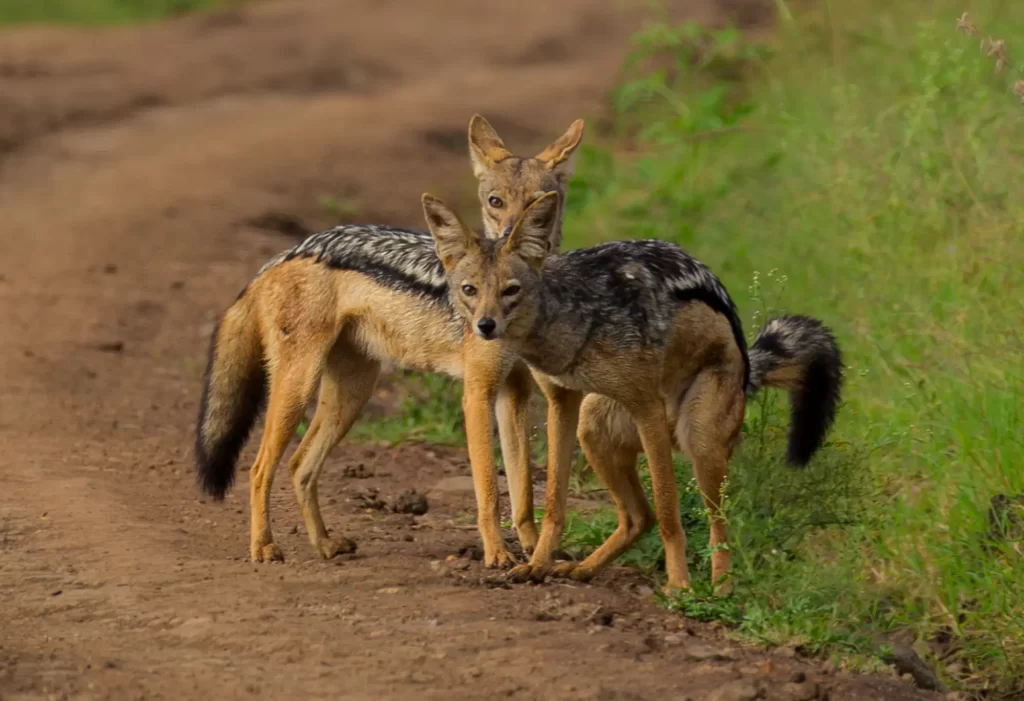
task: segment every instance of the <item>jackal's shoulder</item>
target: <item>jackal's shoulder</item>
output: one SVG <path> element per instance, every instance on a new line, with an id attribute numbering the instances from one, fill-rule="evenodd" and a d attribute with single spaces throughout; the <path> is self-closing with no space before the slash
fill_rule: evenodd
<path id="1" fill-rule="evenodd" d="M 261 268 L 257 276 L 272 268 L 296 259 L 314 259 L 316 263 L 335 269 L 359 272 L 387 287 L 440 300 L 446 298 L 447 284 L 444 271 L 429 233 L 414 230 L 376 225 L 343 225 L 310 236 L 292 248 L 274 257 Z"/>

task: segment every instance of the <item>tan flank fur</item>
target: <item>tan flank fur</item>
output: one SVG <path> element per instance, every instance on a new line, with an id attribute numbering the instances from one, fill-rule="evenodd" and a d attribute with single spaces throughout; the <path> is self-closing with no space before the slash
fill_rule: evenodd
<path id="1" fill-rule="evenodd" d="M 516 530 L 523 548 L 531 553 L 537 541 L 529 466 L 527 409 L 531 388 L 528 369 L 505 348 L 470 334 L 447 300 L 445 276 L 429 235 L 385 227 L 342 226 L 316 235 L 269 261 L 224 315 L 214 333 L 197 430 L 196 460 L 199 483 L 215 498 L 222 498 L 232 484 L 235 462 L 266 398 L 265 427 L 257 456 L 250 471 L 251 557 L 256 562 L 284 559 L 271 533 L 269 509 L 273 473 L 317 388 L 320 393 L 315 415 L 288 466 L 292 484 L 312 546 L 326 559 L 356 548 L 349 538 L 329 536 L 318 505 L 317 481 L 326 458 L 351 427 L 374 390 L 382 362 L 390 361 L 409 369 L 440 372 L 464 380 L 464 407 L 485 563 L 489 567 L 515 564 L 501 537 L 495 467 L 490 448 L 493 418 L 495 413 L 509 482 Z M 549 192 L 564 195 L 573 153 L 583 135 L 580 121 L 534 159 L 512 156 L 485 119 L 476 115 L 470 125 L 469 142 L 488 234 L 497 238 L 536 196 Z"/>
<path id="2" fill-rule="evenodd" d="M 829 331 L 814 319 L 792 316 L 769 320 L 748 353 L 735 307 L 715 275 L 676 246 L 662 241 L 621 241 L 554 256 L 551 242 L 559 217 L 559 194 L 549 193 L 533 202 L 503 240 L 477 238 L 441 201 L 424 194 L 425 215 L 446 269 L 452 303 L 477 335 L 508 348 L 529 365 L 548 402 L 548 482 L 542 531 L 531 561 L 512 570 L 511 577 L 539 579 L 550 573 L 585 581 L 598 573 L 656 523 L 636 471 L 637 454 L 645 451 L 650 467 L 655 508 L 665 549 L 668 587 L 687 588 L 690 584 L 672 460 L 674 447 L 690 459 L 711 520 L 712 576 L 722 591 L 727 589 L 730 564 L 726 526 L 721 513 L 722 488 L 730 458 L 740 436 L 747 394 L 767 385 L 790 389 L 794 421 L 790 436 L 790 463 L 804 465 L 818 447 L 835 411 L 840 379 L 839 353 Z M 618 513 L 619 528 L 582 563 L 553 563 L 565 523 L 565 504 L 575 427 L 589 463 L 610 491 Z"/>

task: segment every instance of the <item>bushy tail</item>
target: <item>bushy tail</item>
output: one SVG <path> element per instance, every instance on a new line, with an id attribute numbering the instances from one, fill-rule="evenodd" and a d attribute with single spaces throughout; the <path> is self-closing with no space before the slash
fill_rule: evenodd
<path id="1" fill-rule="evenodd" d="M 223 499 L 234 479 L 236 461 L 263 407 L 266 397 L 266 374 L 263 362 L 263 349 L 256 317 L 248 301 L 243 296 L 225 313 L 212 336 L 196 432 L 195 455 L 197 480 L 203 491 L 217 500 Z"/>
<path id="2" fill-rule="evenodd" d="M 783 388 L 790 392 L 791 420 L 787 458 L 790 465 L 805 466 L 820 446 L 835 417 L 842 384 L 842 360 L 840 351 L 830 329 L 815 319 L 804 316 L 784 316 L 769 320 L 758 334 L 749 351 L 751 369 L 748 395 L 752 395 L 764 386 Z"/>

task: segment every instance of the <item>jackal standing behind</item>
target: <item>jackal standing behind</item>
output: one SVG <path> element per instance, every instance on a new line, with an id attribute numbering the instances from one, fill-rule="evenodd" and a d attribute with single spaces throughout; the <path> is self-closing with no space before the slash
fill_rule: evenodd
<path id="1" fill-rule="evenodd" d="M 495 468 L 491 452 L 492 408 L 495 403 L 518 537 L 528 553 L 537 543 L 529 465 L 528 401 L 531 390 L 528 371 L 501 348 L 465 331 L 464 323 L 449 301 L 443 269 L 428 233 L 388 227 L 344 225 L 314 235 L 266 263 L 221 319 L 213 333 L 198 420 L 195 452 L 198 481 L 205 492 L 220 501 L 233 483 L 235 463 L 270 392 L 264 433 L 250 475 L 251 521 L 251 556 L 254 561 L 281 560 L 284 556 L 273 540 L 269 515 L 272 474 L 318 385 L 319 398 L 314 419 L 289 464 L 292 483 L 311 544 L 325 559 L 356 548 L 348 538 L 329 536 L 320 512 L 316 483 L 328 454 L 346 434 L 371 396 L 384 360 L 409 369 L 442 372 L 465 381 L 465 418 L 471 446 L 483 446 L 471 458 L 485 565 L 512 565 L 514 561 L 501 538 Z M 583 122 L 578 120 L 558 139 L 534 158 L 513 157 L 487 122 L 477 114 L 470 123 L 469 140 L 487 232 L 497 238 L 534 198 L 550 191 L 565 196 L 571 155 L 582 138 Z M 559 235 L 556 223 L 549 234 Z"/>

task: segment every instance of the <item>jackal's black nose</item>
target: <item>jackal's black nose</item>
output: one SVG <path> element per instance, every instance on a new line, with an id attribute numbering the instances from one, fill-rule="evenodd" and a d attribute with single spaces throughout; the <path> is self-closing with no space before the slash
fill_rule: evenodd
<path id="1" fill-rule="evenodd" d="M 494 331 L 497 325 L 494 319 L 488 317 L 484 317 L 477 321 L 477 327 L 480 333 L 484 338 L 488 338 Z"/>

